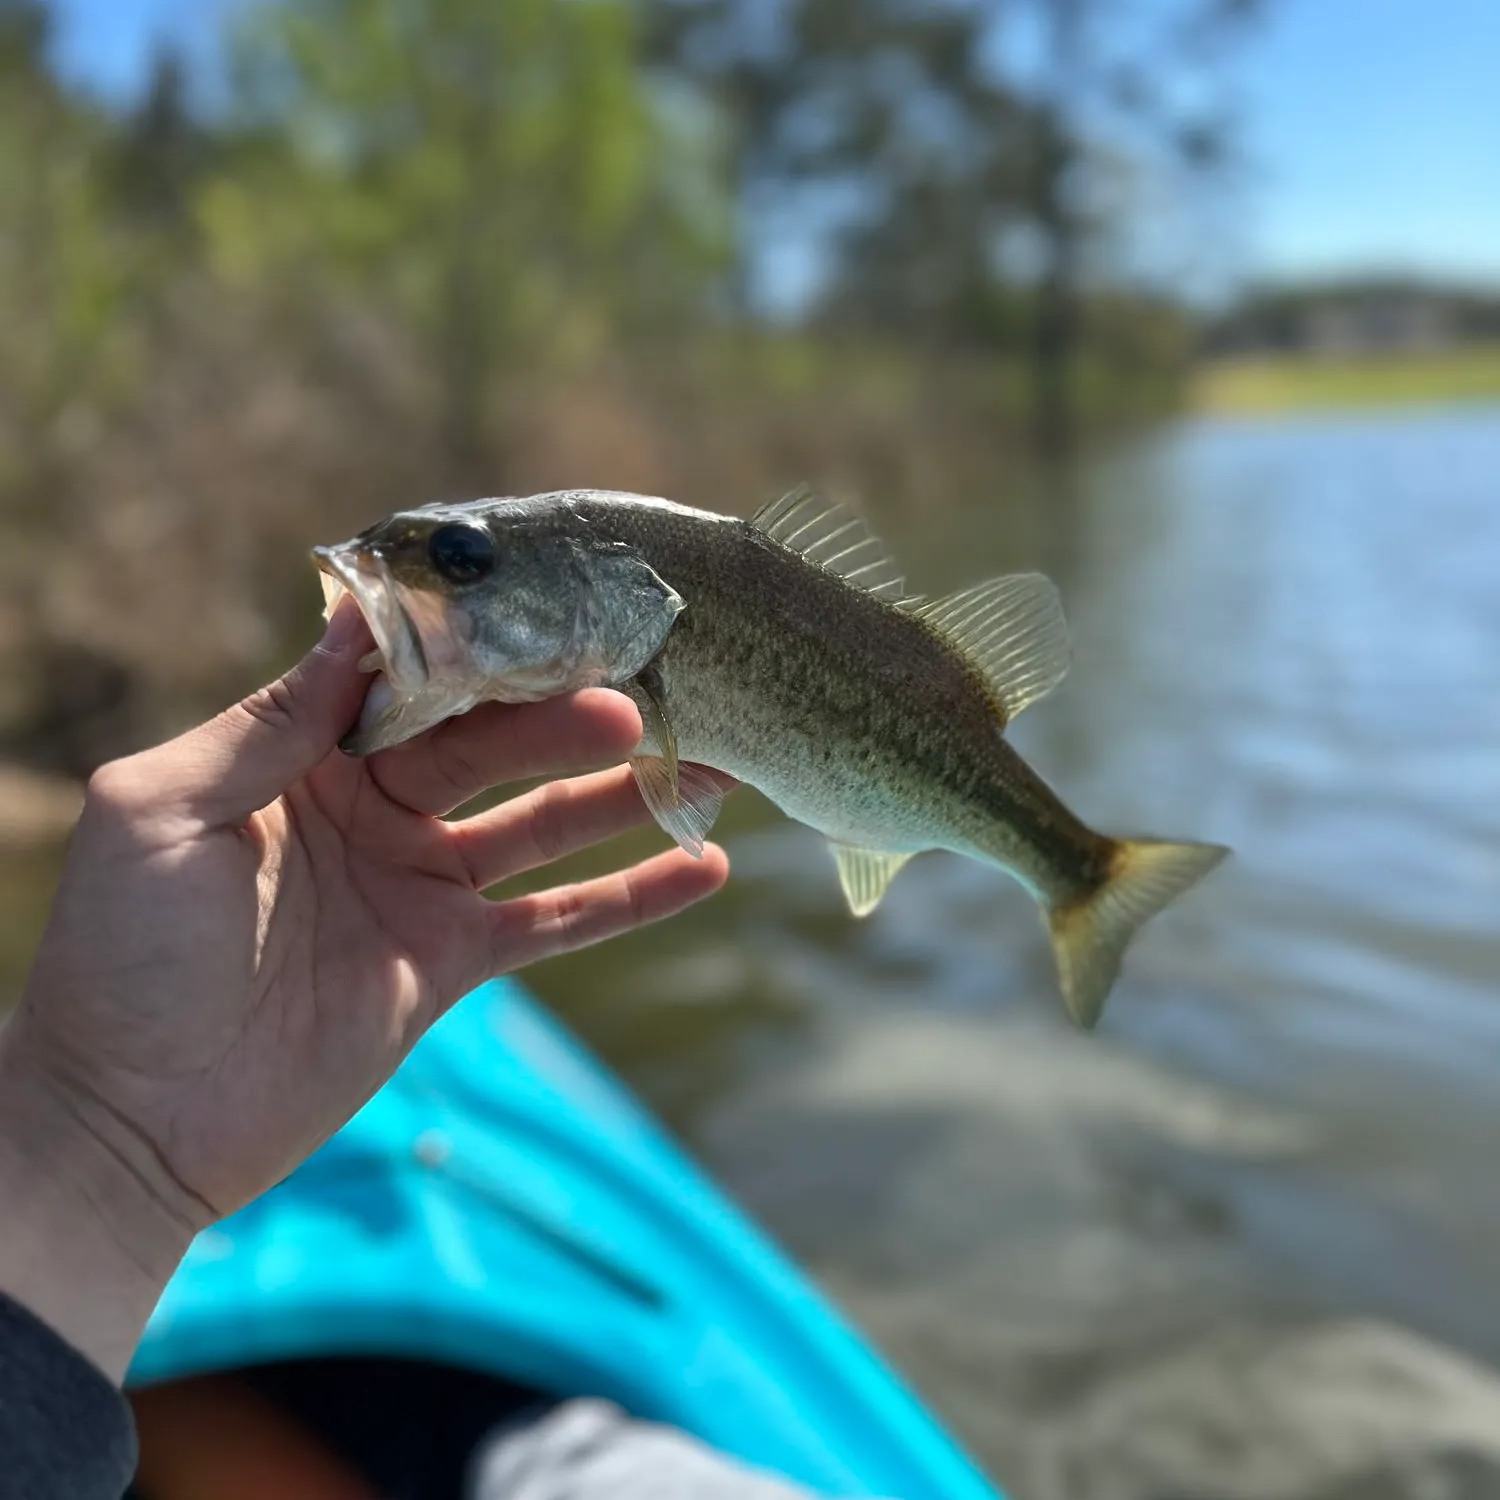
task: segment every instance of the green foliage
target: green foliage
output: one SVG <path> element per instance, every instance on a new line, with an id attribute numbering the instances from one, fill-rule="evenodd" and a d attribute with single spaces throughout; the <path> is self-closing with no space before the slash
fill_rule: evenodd
<path id="1" fill-rule="evenodd" d="M 1259 0 L 1168 0 L 1151 15 L 1104 0 L 1024 0 L 999 8 L 958 0 L 648 0 L 650 48 L 665 65 L 715 99 L 734 129 L 736 188 L 755 202 L 813 201 L 823 206 L 827 276 L 818 311 L 825 323 L 900 336 L 927 349 L 979 349 L 1027 361 L 1036 449 L 1065 463 L 1078 445 L 1087 396 L 1082 381 L 1107 353 L 1092 322 L 1093 303 L 1122 279 L 1144 181 L 1191 204 L 1222 178 L 1232 155 L 1229 123 L 1202 101 L 1213 66 L 1259 11 Z M 1023 16 L 1034 27 L 1041 55 L 1033 77 L 1016 76 L 997 65 L 995 42 Z M 750 266 L 742 266 L 742 290 L 753 283 Z"/>
<path id="2" fill-rule="evenodd" d="M 105 124 L 69 99 L 44 66 L 45 22 L 38 8 L 11 4 L 0 10 L 0 482 L 24 489 L 63 437 L 57 426 L 64 414 L 108 393 L 120 379 L 128 346 L 119 320 L 131 279 L 131 244 L 108 217 L 108 192 L 94 166 L 107 134 Z"/>
<path id="3" fill-rule="evenodd" d="M 992 244 L 1016 219 L 1023 195 L 1025 106 L 1017 93 L 985 63 L 986 41 L 995 19 L 985 7 L 933 0 L 789 0 L 772 8 L 752 0 L 652 0 L 647 5 L 649 49 L 661 65 L 715 102 L 730 128 L 735 190 L 749 202 L 810 201 L 838 206 L 824 247 L 830 266 L 820 312 L 832 322 L 960 342 L 983 342 L 996 291 Z M 741 280 L 748 302 L 754 268 L 744 265 Z M 748 241 L 740 249 L 748 259 L 757 247 Z"/>
<path id="4" fill-rule="evenodd" d="M 615 0 L 308 0 L 254 11 L 238 48 L 239 99 L 246 136 L 268 142 L 207 186 L 201 210 L 217 264 L 234 278 L 284 277 L 356 291 L 398 316 L 440 371 L 441 401 L 452 442 L 469 459 L 484 448 L 484 412 L 498 373 L 520 364 L 537 373 L 583 367 L 623 335 L 641 336 L 697 310 L 726 245 L 726 220 L 709 138 L 680 130 L 643 87 L 631 9 Z"/>
<path id="5" fill-rule="evenodd" d="M 1058 215 L 1056 188 L 1080 142 L 1070 109 L 1027 93 L 985 61 L 991 32 L 1013 13 L 961 0 L 264 0 L 240 9 L 227 110 L 200 113 L 185 66 L 164 52 L 139 105 L 111 112 L 66 89 L 49 70 L 41 0 L 0 0 L 0 755 L 78 774 L 253 685 L 314 625 L 318 604 L 305 548 L 412 501 L 586 482 L 680 494 L 736 510 L 804 478 L 853 484 L 892 508 L 991 490 L 1017 463 L 1044 372 L 1040 330 L 1067 355 L 1071 400 L 1087 432 L 1148 417 L 1172 403 L 1189 343 L 1180 313 L 1099 279 L 1085 286 L 1074 250 L 1095 231 L 1081 211 Z M 748 284 L 778 235 L 829 228 L 826 295 L 812 313 L 784 325 L 761 316 Z M 997 237 L 1045 221 L 1052 277 L 1039 285 L 994 252 Z M 1023 0 L 1037 13 L 1106 13 L 1102 0 Z M 1110 230 L 1130 212 L 1108 201 L 1093 214 Z"/>

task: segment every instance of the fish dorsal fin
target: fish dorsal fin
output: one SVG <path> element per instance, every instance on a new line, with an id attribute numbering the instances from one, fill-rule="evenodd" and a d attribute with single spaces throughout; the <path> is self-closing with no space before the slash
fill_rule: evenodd
<path id="1" fill-rule="evenodd" d="M 863 591 L 893 604 L 904 596 L 904 577 L 883 542 L 871 531 L 866 522 L 846 506 L 820 498 L 805 484 L 757 510 L 750 523 L 765 535 Z"/>
<path id="2" fill-rule="evenodd" d="M 908 854 L 884 852 L 847 844 L 833 842 L 831 847 L 838 869 L 842 889 L 852 914 L 857 917 L 865 917 L 879 904 L 894 877 L 912 856 Z"/>
<path id="3" fill-rule="evenodd" d="M 1040 573 L 1004 576 L 936 600 L 908 600 L 905 607 L 942 634 L 957 649 L 983 672 L 1003 706 L 1007 722 L 1056 687 L 1068 671 L 1070 652 L 1067 624 L 1056 585 Z"/>

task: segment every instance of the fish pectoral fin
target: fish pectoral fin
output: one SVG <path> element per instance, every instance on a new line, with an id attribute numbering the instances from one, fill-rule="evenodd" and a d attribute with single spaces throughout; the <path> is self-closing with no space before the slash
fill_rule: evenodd
<path id="1" fill-rule="evenodd" d="M 641 794 L 657 823 L 683 848 L 695 857 L 701 857 L 704 841 L 719 813 L 725 793 L 702 767 L 678 761 L 677 739 L 664 705 L 664 690 L 660 674 L 654 667 L 647 667 L 635 677 L 645 736 L 657 745 L 660 754 L 632 756 L 631 763 Z"/>
<path id="2" fill-rule="evenodd" d="M 910 858 L 910 854 L 885 852 L 833 841 L 830 846 L 837 864 L 841 885 L 852 914 L 857 917 L 865 917 L 879 904 L 894 877 Z"/>
<path id="3" fill-rule="evenodd" d="M 760 508 L 749 523 L 771 539 L 859 589 L 891 603 L 898 603 L 905 594 L 904 577 L 884 543 L 872 532 L 867 523 L 846 506 L 821 499 L 805 484 Z"/>
<path id="4" fill-rule="evenodd" d="M 641 794 L 658 825 L 694 858 L 701 857 L 705 840 L 721 809 L 725 793 L 705 769 L 694 764 L 673 762 L 671 766 L 661 756 L 636 756 L 630 762 Z"/>
<path id="5" fill-rule="evenodd" d="M 1070 652 L 1067 623 L 1056 586 L 1041 573 L 1027 573 L 1001 577 L 937 600 L 908 601 L 905 607 L 936 629 L 983 673 L 1001 703 L 1006 723 L 1058 686 L 1068 671 Z"/>
<path id="6" fill-rule="evenodd" d="M 636 675 L 634 682 L 639 692 L 637 703 L 642 715 L 643 739 L 655 744 L 658 756 L 664 761 L 670 782 L 673 799 L 677 797 L 678 781 L 678 756 L 675 732 L 666 711 L 664 700 L 665 692 L 659 671 L 653 666 L 648 666 Z"/>

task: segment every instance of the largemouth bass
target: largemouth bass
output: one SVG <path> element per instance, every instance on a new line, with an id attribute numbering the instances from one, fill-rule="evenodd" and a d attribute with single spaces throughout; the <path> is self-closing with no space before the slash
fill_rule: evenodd
<path id="1" fill-rule="evenodd" d="M 748 521 L 637 494 L 576 490 L 402 510 L 341 545 L 315 548 L 330 611 L 344 588 L 354 595 L 378 644 L 366 666 L 380 671 L 343 749 L 361 756 L 398 743 L 486 699 L 521 703 L 600 684 L 628 693 L 641 711 L 643 735 L 630 760 L 643 798 L 660 826 L 688 851 L 699 855 L 724 794 L 700 766 L 723 771 L 829 839 L 848 906 L 857 917 L 874 910 L 902 865 L 920 851 L 946 850 L 1005 870 L 1031 892 L 1048 924 L 1067 1011 L 1082 1027 L 1094 1026 L 1135 933 L 1230 852 L 1217 844 L 1105 837 L 1078 819 L 1004 739 L 1006 725 L 1060 682 L 1069 662 L 1068 632 L 1056 588 L 1040 573 L 1004 576 L 937 600 L 911 596 L 885 547 L 855 514 L 800 490 L 771 503 Z"/>

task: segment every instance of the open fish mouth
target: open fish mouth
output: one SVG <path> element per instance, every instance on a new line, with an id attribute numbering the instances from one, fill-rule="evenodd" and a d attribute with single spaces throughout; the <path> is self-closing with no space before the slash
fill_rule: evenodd
<path id="1" fill-rule="evenodd" d="M 440 595 L 407 588 L 397 581 L 380 550 L 358 540 L 312 549 L 325 596 L 325 618 L 330 616 L 344 593 L 352 595 L 376 640 L 376 650 L 363 660 L 360 667 L 377 673 L 355 724 L 339 743 L 348 754 L 365 756 L 405 741 L 479 701 L 482 686 L 469 655 L 470 628 L 462 614 L 449 609 Z"/>
<path id="2" fill-rule="evenodd" d="M 420 630 L 401 602 L 399 591 L 386 562 L 376 552 L 355 542 L 312 548 L 312 556 L 320 570 L 325 598 L 325 618 L 331 616 L 343 592 L 350 593 L 372 631 L 380 660 L 376 663 L 397 692 L 410 694 L 425 686 L 431 673 Z"/>

